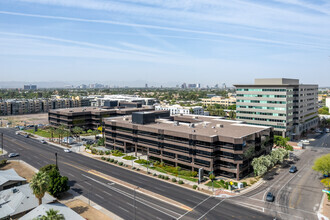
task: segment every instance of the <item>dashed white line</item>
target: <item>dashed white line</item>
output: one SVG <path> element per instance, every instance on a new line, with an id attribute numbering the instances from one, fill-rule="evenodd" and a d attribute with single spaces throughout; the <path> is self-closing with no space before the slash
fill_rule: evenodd
<path id="1" fill-rule="evenodd" d="M 129 213 L 129 211 L 124 208 L 120 206 L 117 207 Z"/>
<path id="2" fill-rule="evenodd" d="M 105 191 L 102 192 L 105 193 L 109 195 L 110 196 L 112 196 L 112 194 Z"/>
<path id="3" fill-rule="evenodd" d="M 104 197 L 101 196 L 95 193 L 96 196 L 104 200 Z"/>

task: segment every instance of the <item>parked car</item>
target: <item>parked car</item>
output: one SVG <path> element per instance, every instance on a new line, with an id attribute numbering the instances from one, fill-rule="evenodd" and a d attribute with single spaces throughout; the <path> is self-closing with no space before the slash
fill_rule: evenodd
<path id="1" fill-rule="evenodd" d="M 29 138 L 29 134 L 25 134 L 24 136 L 25 138 Z"/>
<path id="2" fill-rule="evenodd" d="M 64 149 L 64 152 L 69 153 L 72 151 L 69 149 Z"/>
<path id="3" fill-rule="evenodd" d="M 295 173 L 297 170 L 296 166 L 291 166 L 289 172 L 291 173 Z"/>
<path id="4" fill-rule="evenodd" d="M 269 202 L 273 202 L 275 198 L 275 196 L 270 192 L 268 192 L 266 197 L 266 201 Z"/>
<path id="5" fill-rule="evenodd" d="M 44 140 L 41 140 L 39 141 L 43 144 L 44 144 L 48 143 Z"/>
<path id="6" fill-rule="evenodd" d="M 330 133 L 330 129 L 328 128 L 326 128 L 325 131 L 326 133 Z"/>
<path id="7" fill-rule="evenodd" d="M 19 153 L 11 153 L 7 156 L 10 158 L 19 156 Z"/>
<path id="8" fill-rule="evenodd" d="M 309 143 L 309 140 L 305 139 L 307 140 L 300 140 L 304 143 Z"/>
<path id="9" fill-rule="evenodd" d="M 318 129 L 314 132 L 319 133 L 323 133 L 322 130 Z"/>

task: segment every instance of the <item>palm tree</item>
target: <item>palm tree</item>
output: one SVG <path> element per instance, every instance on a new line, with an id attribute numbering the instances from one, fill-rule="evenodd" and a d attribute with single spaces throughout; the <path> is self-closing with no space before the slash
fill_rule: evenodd
<path id="1" fill-rule="evenodd" d="M 35 174 L 32 178 L 30 185 L 31 189 L 32 189 L 33 193 L 38 200 L 40 206 L 42 203 L 42 199 L 44 196 L 48 188 L 48 186 L 50 182 L 49 175 L 45 172 L 40 172 L 39 170 L 39 172 Z"/>
<path id="2" fill-rule="evenodd" d="M 64 214 L 59 214 L 59 211 L 58 210 L 50 209 L 47 212 L 46 210 L 46 215 L 44 215 L 40 217 L 35 218 L 34 220 L 65 220 L 64 216 L 62 215 Z"/>
<path id="3" fill-rule="evenodd" d="M 80 135 L 83 131 L 83 129 L 77 126 L 75 126 L 72 130 L 73 133 L 78 137 L 79 137 L 79 141 L 80 139 Z"/>
<path id="4" fill-rule="evenodd" d="M 54 127 L 50 127 L 49 129 L 50 135 L 51 133 L 50 141 L 53 141 L 55 130 L 55 128 Z"/>

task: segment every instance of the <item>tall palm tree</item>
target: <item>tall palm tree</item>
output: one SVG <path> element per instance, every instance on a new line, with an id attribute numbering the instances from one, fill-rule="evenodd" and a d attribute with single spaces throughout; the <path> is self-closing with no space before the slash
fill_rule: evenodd
<path id="1" fill-rule="evenodd" d="M 53 141 L 55 130 L 55 128 L 54 127 L 50 127 L 49 129 L 50 135 L 51 133 L 50 141 Z"/>
<path id="2" fill-rule="evenodd" d="M 79 139 L 80 141 L 80 135 L 83 131 L 84 130 L 80 127 L 76 126 L 72 129 L 72 131 Z"/>
<path id="3" fill-rule="evenodd" d="M 40 217 L 38 217 L 32 220 L 65 220 L 65 218 L 62 213 L 61 215 L 58 210 L 50 209 L 47 211 L 46 210 L 46 215 L 44 215 Z"/>
<path id="4" fill-rule="evenodd" d="M 32 189 L 33 193 L 38 200 L 40 206 L 42 203 L 42 199 L 44 196 L 48 188 L 50 181 L 49 175 L 45 172 L 40 172 L 39 170 L 39 172 L 35 174 L 32 178 L 30 185 L 31 189 Z"/>

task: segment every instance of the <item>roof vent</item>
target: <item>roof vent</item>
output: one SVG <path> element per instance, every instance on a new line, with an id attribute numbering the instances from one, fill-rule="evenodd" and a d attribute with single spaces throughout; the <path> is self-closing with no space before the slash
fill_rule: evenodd
<path id="1" fill-rule="evenodd" d="M 222 125 L 224 124 L 217 124 L 216 127 L 221 128 L 225 127 Z"/>
<path id="2" fill-rule="evenodd" d="M 174 121 L 174 126 L 179 126 L 179 121 Z"/>
<path id="3" fill-rule="evenodd" d="M 188 125 L 190 126 L 188 127 L 194 128 L 196 126 L 194 125 L 196 124 L 192 123 Z"/>
<path id="4" fill-rule="evenodd" d="M 126 117 L 123 118 L 124 121 L 128 121 L 128 118 Z"/>
<path id="5" fill-rule="evenodd" d="M 215 126 L 212 126 L 212 129 L 215 129 Z"/>

